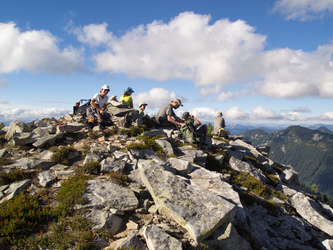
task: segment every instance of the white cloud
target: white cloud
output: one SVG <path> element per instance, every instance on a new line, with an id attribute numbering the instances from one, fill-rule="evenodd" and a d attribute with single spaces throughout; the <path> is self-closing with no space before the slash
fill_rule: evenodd
<path id="1" fill-rule="evenodd" d="M 200 86 L 219 85 L 229 84 L 234 82 L 250 80 L 255 73 L 259 70 L 254 63 L 256 52 L 263 49 L 266 37 L 262 35 L 254 33 L 255 29 L 241 20 L 232 22 L 227 19 L 222 19 L 210 25 L 211 16 L 201 15 L 190 12 L 183 12 L 167 23 L 156 21 L 146 25 L 141 25 L 129 31 L 125 35 L 113 39 L 108 50 L 95 56 L 97 71 L 108 71 L 112 73 L 124 73 L 132 77 L 141 77 L 164 81 L 175 78 L 189 80 Z M 105 33 L 105 29 L 100 32 Z"/>
<path id="2" fill-rule="evenodd" d="M 49 32 L 44 30 L 30 30 L 22 32 L 17 28 L 15 23 L 11 22 L 8 23 L 0 23 L 0 74 L 5 74 L 22 70 L 33 72 L 48 71 L 54 73 L 66 73 L 66 74 L 79 69 L 82 59 L 82 51 L 73 48 L 70 45 L 62 50 L 57 46 L 60 40 Z"/>
<path id="3" fill-rule="evenodd" d="M 263 80 L 252 85 L 255 88 L 256 94 L 279 98 L 297 98 L 305 96 L 333 97 L 333 71 L 330 65 L 333 52 L 333 45 L 319 46 L 316 52 L 308 53 L 299 50 L 295 51 L 288 49 L 280 49 L 264 52 L 262 54 L 262 58 L 261 62 L 263 71 L 262 72 Z"/>
<path id="4" fill-rule="evenodd" d="M 333 112 L 327 112 L 322 115 L 320 117 L 321 120 L 328 120 L 333 121 Z"/>
<path id="5" fill-rule="evenodd" d="M 12 108 L 14 109 L 10 109 L 2 110 L 0 112 L 0 116 L 3 117 L 3 122 L 18 120 L 22 121 L 27 122 L 34 120 L 53 117 L 58 118 L 72 112 L 70 110 L 54 108 L 46 109 L 32 109 L 16 108 Z"/>
<path id="6" fill-rule="evenodd" d="M 223 112 L 224 116 L 226 119 L 237 120 L 244 120 L 249 119 L 249 115 L 243 111 L 237 106 L 234 106 Z"/>
<path id="7" fill-rule="evenodd" d="M 284 120 L 293 121 L 304 121 L 309 120 L 309 118 L 296 112 L 289 112 L 291 113 L 283 114 L 282 114 L 284 118 Z"/>
<path id="8" fill-rule="evenodd" d="M 161 88 L 154 88 L 147 92 L 142 92 L 138 94 L 133 96 L 134 106 L 136 106 L 141 102 L 145 102 L 149 105 L 146 107 L 150 109 L 159 108 L 166 104 L 170 103 L 175 97 L 180 98 L 183 104 L 184 104 L 185 99 L 179 96 L 178 97 L 174 91 L 170 92 L 168 90 Z"/>
<path id="9" fill-rule="evenodd" d="M 287 20 L 291 20 L 291 19 L 303 21 L 308 21 L 312 20 L 316 18 L 320 18 L 333 12 L 333 0 L 277 0 L 274 7 L 274 11 L 280 12 L 281 14 L 285 15 Z"/>
<path id="10" fill-rule="evenodd" d="M 252 119 L 280 119 L 283 117 L 275 111 L 268 109 L 267 109 L 262 106 L 255 107 L 257 108 L 252 109 Z"/>
<path id="11" fill-rule="evenodd" d="M 220 102 L 226 102 L 230 99 L 233 99 L 235 95 L 235 94 L 229 91 L 225 90 L 224 90 L 218 95 L 216 100 Z"/>
<path id="12" fill-rule="evenodd" d="M 107 31 L 107 28 L 108 24 L 104 22 L 105 23 L 99 24 L 90 24 L 83 27 L 74 27 L 72 23 L 73 22 L 70 22 L 66 29 L 71 33 L 75 34 L 80 42 L 88 44 L 91 46 L 98 46 L 112 42 L 113 38 L 113 37 L 112 33 Z"/>
<path id="13" fill-rule="evenodd" d="M 93 56 L 97 71 L 107 71 L 111 74 L 122 73 L 132 77 L 153 79 L 159 81 L 164 81 L 172 79 L 181 79 L 191 81 L 200 86 L 199 93 L 204 96 L 216 95 L 216 100 L 224 102 L 241 95 L 266 95 L 276 98 L 298 98 L 306 96 L 333 97 L 333 74 L 332 65 L 333 45 L 323 45 L 313 52 L 305 52 L 301 50 L 292 50 L 286 48 L 264 51 L 266 36 L 255 33 L 255 29 L 241 20 L 232 22 L 227 19 L 221 19 L 210 25 L 211 16 L 184 12 L 177 16 L 168 23 L 157 21 L 136 27 L 120 37 L 116 37 L 106 30 L 107 24 L 92 24 L 79 29 L 81 33 L 77 33 L 79 40 L 90 45 L 106 44 L 108 49 Z M 231 85 L 237 84 L 247 90 L 236 93 L 226 90 L 220 93 L 221 86 Z"/>

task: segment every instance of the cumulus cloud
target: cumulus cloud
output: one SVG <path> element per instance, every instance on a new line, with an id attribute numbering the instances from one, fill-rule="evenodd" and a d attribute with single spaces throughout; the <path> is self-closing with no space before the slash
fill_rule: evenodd
<path id="1" fill-rule="evenodd" d="M 118 38 L 114 37 L 108 44 L 109 48 L 105 51 L 94 56 L 97 71 L 108 71 L 112 73 L 124 73 L 132 77 L 141 77 L 164 81 L 175 78 L 189 80 L 200 86 L 219 85 L 229 84 L 235 82 L 249 80 L 257 70 L 256 65 L 252 63 L 257 51 L 262 50 L 267 36 L 255 34 L 255 29 L 242 20 L 232 22 L 227 19 L 221 19 L 210 25 L 211 16 L 196 14 L 189 12 L 185 12 L 180 14 L 167 23 L 160 21 L 154 21 L 146 25 L 141 25 L 129 31 L 124 35 Z M 94 31 L 86 29 L 85 37 L 91 37 L 88 33 Z M 100 33 L 105 34 L 105 30 L 101 29 Z"/>
<path id="2" fill-rule="evenodd" d="M 183 104 L 186 99 L 176 95 L 175 91 L 170 92 L 167 90 L 163 88 L 154 88 L 147 92 L 142 92 L 136 95 L 133 96 L 134 104 L 136 107 L 140 102 L 144 102 L 148 103 L 149 110 L 150 109 L 157 108 L 159 108 L 164 105 L 169 103 L 176 97 L 181 99 Z"/>
<path id="3" fill-rule="evenodd" d="M 42 109 L 32 109 L 16 108 L 12 109 L 1 110 L 0 113 L 1 118 L 2 116 L 3 122 L 18 120 L 26 122 L 39 119 L 42 119 L 46 117 L 53 117 L 58 118 L 72 112 L 71 110 L 61 109 L 56 108 Z"/>
<path id="4" fill-rule="evenodd" d="M 103 45 L 110 43 L 114 39 L 112 33 L 107 31 L 107 28 L 108 24 L 104 22 L 105 23 L 99 24 L 90 24 L 83 27 L 75 27 L 71 21 L 66 28 L 67 31 L 76 35 L 78 40 L 83 43 L 87 44 L 91 46 L 99 46 L 105 44 Z"/>
<path id="5" fill-rule="evenodd" d="M 327 112 L 322 115 L 320 117 L 321 120 L 328 120 L 333 121 L 333 112 Z"/>
<path id="6" fill-rule="evenodd" d="M 70 73 L 73 71 L 78 70 L 81 65 L 82 59 L 82 51 L 75 49 L 71 46 L 69 46 L 61 50 L 58 46 L 59 39 L 51 34 L 50 32 L 43 30 L 30 30 L 22 32 L 19 28 L 17 28 L 15 23 L 11 22 L 7 23 L 0 23 L 0 74 L 5 74 L 23 70 L 34 72 L 46 71 L 54 73 Z"/>
<path id="7" fill-rule="evenodd" d="M 248 114 L 241 110 L 240 109 L 238 106 L 234 106 L 223 112 L 226 119 L 237 120 L 242 120 L 249 119 L 249 114 Z"/>
<path id="8" fill-rule="evenodd" d="M 333 11 L 333 2 L 330 0 L 279 0 L 275 2 L 274 10 L 280 13 L 285 16 L 287 20 L 292 20 L 309 21 L 318 18 L 322 18 L 323 16 L 331 14 Z"/>
<path id="9" fill-rule="evenodd" d="M 221 19 L 212 24 L 210 15 L 202 15 L 184 11 L 167 23 L 160 21 L 154 21 L 148 24 L 135 27 L 122 36 L 118 37 L 107 31 L 107 23 L 94 24 L 72 29 L 80 41 L 91 46 L 106 45 L 106 49 L 102 52 L 95 54 L 92 59 L 96 62 L 96 71 L 107 71 L 111 74 L 122 73 L 135 78 L 147 78 L 162 81 L 173 79 L 181 79 L 191 81 L 200 87 L 199 92 L 202 96 L 216 95 L 216 101 L 224 102 L 241 95 L 265 95 L 276 98 L 298 98 L 306 96 L 317 96 L 327 98 L 333 97 L 333 45 L 327 45 L 319 46 L 317 50 L 312 52 L 305 52 L 301 50 L 293 50 L 285 48 L 264 51 L 267 36 L 255 33 L 255 28 L 249 25 L 243 20 L 232 22 L 227 19 Z M 236 84 L 245 89 L 237 93 L 225 90 L 220 93 L 221 86 Z"/>
<path id="10" fill-rule="evenodd" d="M 263 80 L 255 83 L 252 86 L 258 95 L 265 95 L 277 98 L 287 98 L 291 99 L 306 96 L 317 96 L 327 98 L 333 97 L 333 70 L 332 63 L 333 45 L 319 46 L 316 52 L 307 53 L 300 50 L 280 49 L 263 52 L 261 62 L 263 71 L 262 72 Z"/>
<path id="11" fill-rule="evenodd" d="M 268 109 L 267 109 L 262 106 L 255 107 L 257 108 L 252 109 L 252 119 L 280 119 L 283 117 L 275 111 Z"/>

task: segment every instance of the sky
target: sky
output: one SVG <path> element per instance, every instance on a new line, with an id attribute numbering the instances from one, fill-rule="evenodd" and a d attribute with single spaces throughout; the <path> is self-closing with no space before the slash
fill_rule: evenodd
<path id="1" fill-rule="evenodd" d="M 134 91 L 132 95 L 135 107 L 142 101 L 148 103 L 145 113 L 151 116 L 156 115 L 160 107 L 176 98 L 182 99 L 183 107 L 176 110 L 178 116 L 187 110 L 204 123 L 212 123 L 218 111 L 222 111 L 227 124 L 288 124 L 292 125 L 324 123 L 333 125 L 333 0 L 170 0 L 166 1 L 146 0 L 71 0 L 1 0 L 0 5 L 0 122 L 8 123 L 15 120 L 28 122 L 48 117 L 58 118 L 72 112 L 74 104 L 82 99 L 91 99 L 105 83 L 110 86 L 109 97 L 115 95 L 120 99 L 126 87 L 132 87 Z"/>

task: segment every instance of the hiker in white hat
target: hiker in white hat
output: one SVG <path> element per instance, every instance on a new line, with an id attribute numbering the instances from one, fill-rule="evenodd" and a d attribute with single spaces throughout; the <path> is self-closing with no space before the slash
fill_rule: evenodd
<path id="1" fill-rule="evenodd" d="M 95 94 L 91 100 L 90 105 L 87 109 L 86 113 L 87 115 L 87 120 L 88 118 L 87 125 L 87 126 L 90 131 L 93 127 L 95 122 L 97 122 L 100 126 L 100 128 L 104 128 L 104 125 L 106 122 L 105 112 L 109 98 L 107 94 L 110 90 L 109 86 L 107 85 L 102 85 L 100 93 Z"/>

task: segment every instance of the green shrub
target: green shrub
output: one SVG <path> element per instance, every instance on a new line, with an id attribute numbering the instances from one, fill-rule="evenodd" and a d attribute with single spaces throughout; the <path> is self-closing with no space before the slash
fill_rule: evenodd
<path id="1" fill-rule="evenodd" d="M 86 183 L 89 178 L 92 178 L 89 176 L 82 175 L 78 176 L 74 176 L 70 177 L 64 182 L 62 184 L 56 196 L 56 199 L 59 203 L 54 212 L 58 216 L 65 215 L 73 210 L 73 206 L 76 204 L 83 204 L 86 202 L 83 198 L 82 196 L 84 193 L 86 189 Z"/>
<path id="2" fill-rule="evenodd" d="M 0 123 L 0 129 L 4 128 L 5 127 L 4 123 Z"/>
<path id="3" fill-rule="evenodd" d="M 0 208 L 0 246 L 4 247 L 5 244 L 18 244 L 30 234 L 35 228 L 38 223 L 46 221 L 51 218 L 51 214 L 48 207 L 41 207 L 39 204 L 37 195 L 29 196 L 31 195 L 20 194 L 12 199 L 3 203 Z"/>
<path id="4" fill-rule="evenodd" d="M 59 147 L 51 147 L 50 150 L 55 153 L 51 156 L 51 160 L 56 163 L 58 164 L 69 165 L 69 161 L 68 158 L 70 153 L 75 151 L 74 147 L 72 146 L 61 146 Z"/>
<path id="5" fill-rule="evenodd" d="M 133 142 L 131 143 L 125 147 L 125 148 L 129 150 L 132 149 L 147 149 L 151 148 L 147 145 L 143 143 Z"/>
<path id="6" fill-rule="evenodd" d="M 260 196 L 260 197 L 267 198 L 270 196 L 274 196 L 282 200 L 286 200 L 285 196 L 281 191 L 277 191 L 269 187 L 263 183 L 261 181 L 250 175 L 242 172 L 243 173 L 233 174 L 232 176 L 232 180 L 233 182 L 238 184 L 247 188 L 252 192 Z"/>
<path id="7" fill-rule="evenodd" d="M 33 173 L 31 172 L 25 171 L 21 169 L 17 169 L 7 172 L 0 172 L 0 186 L 3 185 L 10 184 L 14 182 L 20 181 L 25 179 L 29 179 L 32 178 Z"/>
<path id="8" fill-rule="evenodd" d="M 77 166 L 75 170 L 78 175 L 93 174 L 98 174 L 101 170 L 101 166 L 99 162 L 95 161 L 91 162 L 88 162 L 81 167 L 82 166 Z"/>
<path id="9" fill-rule="evenodd" d="M 117 172 L 115 171 L 111 171 L 110 173 L 110 177 L 113 182 L 120 185 L 124 186 L 128 184 L 129 180 L 128 176 L 122 173 Z"/>
<path id="10" fill-rule="evenodd" d="M 131 126 L 129 129 L 124 131 L 125 134 L 130 137 L 135 137 L 141 134 L 145 131 L 148 130 L 143 126 Z"/>
<path id="11" fill-rule="evenodd" d="M 13 160 L 9 159 L 8 157 L 4 156 L 5 157 L 1 157 L 0 160 L 0 166 L 4 166 L 9 165 L 13 163 Z"/>

